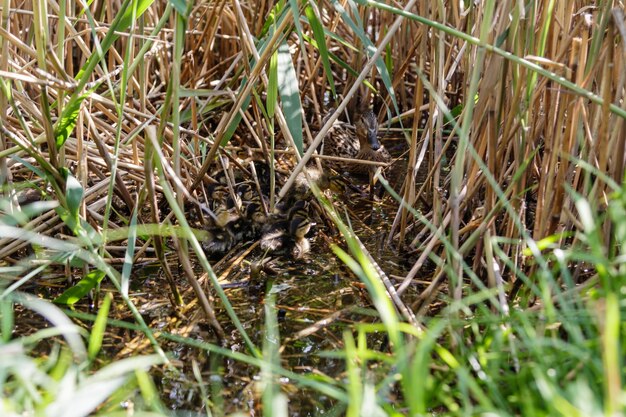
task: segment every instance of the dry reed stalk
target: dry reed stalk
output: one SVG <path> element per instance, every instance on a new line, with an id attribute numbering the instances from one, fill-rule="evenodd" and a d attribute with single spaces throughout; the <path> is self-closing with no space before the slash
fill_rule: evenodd
<path id="1" fill-rule="evenodd" d="M 7 195 L 13 203 L 15 200 L 14 193 L 7 193 L 3 186 L 12 184 L 12 175 L 8 168 L 6 158 L 0 157 L 0 188 L 0 196 Z M 9 55 L 8 51 L 9 43 L 6 36 L 2 36 L 0 40 L 0 71 L 7 74 L 9 69 L 8 60 Z M 4 0 L 2 3 L 2 13 L 0 16 L 0 27 L 4 33 L 10 33 L 10 25 L 9 16 L 10 0 Z M 0 93 L 0 125 L 6 126 L 9 107 L 7 98 L 4 93 Z M 4 134 L 0 131 L 0 155 L 8 146 L 8 142 Z"/>
<path id="2" fill-rule="evenodd" d="M 209 323 L 217 336 L 219 342 L 226 342 L 226 336 L 222 327 L 218 321 L 214 311 L 213 306 L 209 298 L 200 284 L 193 269 L 192 264 L 187 255 L 180 258 L 180 260 L 187 279 L 193 289 L 196 296 L 204 312 Z M 180 242 L 175 241 L 175 245 L 178 246 Z M 179 255 L 182 251 L 178 251 Z"/>
<path id="3" fill-rule="evenodd" d="M 413 119 L 413 124 L 409 154 L 407 174 L 404 181 L 404 193 L 403 200 L 411 206 L 415 204 L 415 180 L 417 173 L 417 165 L 418 121 L 420 120 L 417 109 L 421 107 L 423 99 L 423 84 L 416 78 L 414 102 L 415 115 Z M 403 204 L 400 209 L 400 242 L 404 242 L 407 223 L 408 212 Z M 398 213 L 390 231 L 390 237 L 393 235 L 398 215 Z"/>
<path id="4" fill-rule="evenodd" d="M 38 233 L 48 233 L 54 227 L 59 224 L 60 220 L 56 217 L 56 213 L 50 212 L 36 218 L 27 223 L 24 227 L 26 229 Z M 0 259 L 6 259 L 14 255 L 18 251 L 27 247 L 30 244 L 27 242 L 6 238 L 1 240 L 0 241 Z"/>
<path id="5" fill-rule="evenodd" d="M 617 80 L 615 90 L 616 92 L 614 100 L 617 103 L 622 102 L 622 108 L 626 109 L 626 101 L 624 100 L 626 85 L 626 42 L 623 41 L 626 39 L 626 21 L 623 10 L 617 7 L 612 9 L 613 21 L 622 40 L 621 45 L 621 54 L 617 50 L 615 54 L 614 72 Z M 624 158 L 620 158 L 621 155 L 626 155 L 626 128 L 625 121 L 620 118 L 613 118 L 612 138 L 610 148 L 615 150 L 611 174 L 612 177 L 618 184 L 623 177 L 625 161 Z"/>

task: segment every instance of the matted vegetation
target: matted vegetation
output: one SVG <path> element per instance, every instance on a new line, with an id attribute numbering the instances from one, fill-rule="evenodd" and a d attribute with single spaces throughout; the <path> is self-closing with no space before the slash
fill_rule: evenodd
<path id="1" fill-rule="evenodd" d="M 618 416 L 626 411 L 624 358 L 626 354 L 624 245 L 626 237 L 625 141 L 626 23 L 623 4 L 616 1 L 409 1 L 403 4 L 370 0 L 157 2 L 146 0 L 84 3 L 4 0 L 1 5 L 0 64 L 0 371 L 1 415 L 163 415 L 171 404 L 211 415 L 250 411 L 267 415 L 382 415 Z M 252 254 L 259 242 L 240 243 L 223 257 L 207 257 L 202 246 L 207 189 L 219 171 L 242 172 L 267 184 L 269 210 L 288 198 L 302 169 L 322 161 L 314 152 L 335 119 L 353 115 L 362 103 L 371 104 L 379 117 L 381 137 L 396 158 L 375 175 L 385 192 L 382 201 L 368 202 L 358 193 L 338 195 L 312 187 L 324 231 L 323 256 L 339 259 L 359 301 L 330 312 L 319 307 L 315 324 L 288 327 L 294 334 L 281 334 L 276 297 L 280 279 L 267 278 L 269 267 Z M 238 309 L 229 286 L 235 273 L 262 280 L 263 305 L 251 312 Z M 282 356 L 314 332 L 322 342 L 309 354 L 334 366 L 298 365 Z M 182 402 L 163 381 L 187 374 L 197 401 Z M 162 271 L 144 296 L 138 288 L 144 266 L 157 264 Z M 353 212 L 365 204 L 378 227 L 361 226 Z M 166 306 L 165 316 L 147 323 L 146 305 Z M 286 264 L 315 269 L 303 260 L 281 259 Z M 86 307 L 93 302 L 96 311 L 72 311 L 67 305 Z M 263 161 L 268 170 L 256 173 L 253 161 Z M 390 272 L 389 251 L 400 266 Z M 237 392 L 248 392 L 246 403 L 236 400 Z M 383 241 L 387 249 L 384 258 L 375 246 Z M 29 310 L 53 324 L 32 319 Z M 228 389 L 232 380 L 246 389 Z"/>

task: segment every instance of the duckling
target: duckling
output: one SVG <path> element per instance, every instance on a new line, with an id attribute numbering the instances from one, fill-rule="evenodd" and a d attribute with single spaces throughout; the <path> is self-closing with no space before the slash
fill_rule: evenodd
<path id="1" fill-rule="evenodd" d="M 257 236 L 267 221 L 267 213 L 264 204 L 265 196 L 259 195 L 253 181 L 246 181 L 235 185 L 235 195 L 238 200 L 237 210 L 241 215 L 239 219 L 228 225 L 233 231 L 237 239 L 251 238 Z"/>
<path id="2" fill-rule="evenodd" d="M 234 222 L 240 219 L 240 216 L 235 207 L 228 207 L 228 205 L 223 204 L 219 204 L 214 211 L 214 226 L 218 228 L 224 228 L 230 223 Z"/>
<path id="3" fill-rule="evenodd" d="M 267 216 L 263 207 L 260 201 L 260 198 L 256 197 L 255 199 L 245 204 L 244 212 L 241 223 L 241 237 L 247 239 L 259 237 L 258 236 L 265 226 L 267 222 Z"/>
<path id="4" fill-rule="evenodd" d="M 275 223 L 263 234 L 260 244 L 261 248 L 266 251 L 276 253 L 290 253 L 296 258 L 300 258 L 310 251 L 310 245 L 309 240 L 305 237 L 311 228 L 311 223 L 308 218 L 298 217 L 290 221 L 280 221 Z"/>
<path id="5" fill-rule="evenodd" d="M 284 248 L 290 240 L 289 229 L 290 222 L 286 220 L 277 221 L 269 225 L 264 232 L 260 242 L 260 245 L 263 250 L 271 252 L 276 252 Z"/>
<path id="6" fill-rule="evenodd" d="M 305 200 L 300 200 L 295 202 L 287 212 L 287 219 L 292 220 L 298 217 L 308 218 L 309 214 L 308 210 L 309 208 L 309 202 Z"/>
<path id="7" fill-rule="evenodd" d="M 208 197 L 213 201 L 225 201 L 228 195 L 228 191 L 227 187 L 223 184 L 219 183 L 215 183 L 207 186 L 206 188 Z"/>
<path id="8" fill-rule="evenodd" d="M 235 245 L 236 241 L 235 237 L 229 228 L 222 229 L 220 228 L 214 228 L 207 231 L 208 235 L 206 239 L 201 244 L 205 252 L 212 254 L 221 254 L 227 252 Z"/>
<path id="9" fill-rule="evenodd" d="M 311 227 L 311 223 L 308 217 L 301 217 L 300 215 L 296 215 L 290 222 L 289 228 L 289 232 L 292 237 L 297 240 L 305 238 L 306 234 L 310 231 Z"/>
<path id="10" fill-rule="evenodd" d="M 311 223 L 308 218 L 299 217 L 295 217 L 290 224 L 290 233 L 293 239 L 292 255 L 296 258 L 300 258 L 310 251 L 310 241 L 306 238 L 306 234 L 310 231 L 311 227 Z"/>
<path id="11" fill-rule="evenodd" d="M 253 186 L 253 182 L 248 181 L 236 184 L 235 188 L 237 195 L 241 198 L 242 202 L 246 202 L 251 201 L 256 197 L 256 192 Z"/>
<path id="12" fill-rule="evenodd" d="M 246 205 L 245 213 L 245 217 L 254 224 L 258 225 L 262 225 L 266 223 L 267 217 L 263 209 L 262 205 L 260 201 L 252 201 Z"/>
<path id="13" fill-rule="evenodd" d="M 265 229 L 260 244 L 261 248 L 270 252 L 289 252 L 296 257 L 300 257 L 309 251 L 310 245 L 305 235 L 309 232 L 312 225 L 309 219 L 308 210 L 308 203 L 304 201 L 298 201 L 289 211 L 286 219 L 276 221 L 268 225 Z"/>
<path id="14" fill-rule="evenodd" d="M 354 127 L 346 123 L 336 121 L 328 132 L 323 141 L 323 154 L 326 155 L 354 159 L 368 160 L 380 162 L 390 162 L 391 156 L 380 144 L 377 137 L 378 131 L 378 122 L 372 110 L 368 109 L 357 115 L 356 122 Z M 334 169 L 340 172 L 348 172 L 354 174 L 362 174 L 373 173 L 377 167 L 373 165 L 361 164 L 345 161 L 326 160 L 325 165 Z M 329 117 L 332 112 L 324 118 Z"/>
<path id="15" fill-rule="evenodd" d="M 308 217 L 309 202 L 308 200 L 311 195 L 303 195 L 295 193 L 290 193 L 287 197 L 279 202 L 275 208 L 275 212 L 270 216 L 274 219 L 281 220 L 290 220 L 299 212 L 301 217 Z"/>
<path id="16" fill-rule="evenodd" d="M 211 220 L 206 230 L 208 234 L 207 238 L 203 241 L 202 246 L 207 253 L 223 253 L 231 249 L 242 237 L 241 215 L 238 206 L 238 202 L 229 197 L 223 197 L 227 194 L 222 194 L 223 192 L 228 193 L 227 188 L 218 186 L 208 190 L 212 197 L 219 197 L 219 199 L 211 201 L 212 210 L 203 206 L 203 209 L 209 216 Z"/>

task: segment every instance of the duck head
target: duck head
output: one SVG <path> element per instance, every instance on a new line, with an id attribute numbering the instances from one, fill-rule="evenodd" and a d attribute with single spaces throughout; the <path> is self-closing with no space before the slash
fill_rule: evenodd
<path id="1" fill-rule="evenodd" d="M 287 218 L 291 220 L 296 217 L 308 217 L 309 202 L 305 200 L 298 200 L 292 205 L 287 214 Z"/>
<path id="2" fill-rule="evenodd" d="M 214 183 L 216 184 L 210 184 L 207 188 L 207 192 L 211 199 L 214 200 L 220 201 L 224 201 L 228 195 L 228 191 L 227 187 L 222 184 L 218 183 Z"/>
<path id="3" fill-rule="evenodd" d="M 250 182 L 244 182 L 237 184 L 235 188 L 236 194 L 240 196 L 242 200 L 246 202 L 248 201 L 252 201 L 255 196 L 255 190 Z"/>
<path id="4" fill-rule="evenodd" d="M 359 140 L 361 147 L 367 146 L 376 151 L 381 147 L 377 137 L 378 129 L 378 122 L 372 110 L 367 110 L 360 114 L 355 124 L 356 130 L 356 134 Z"/>
<path id="5" fill-rule="evenodd" d="M 305 217 L 298 217 L 300 216 L 294 218 L 290 221 L 289 230 L 290 235 L 296 239 L 304 239 L 306 234 L 310 231 L 311 227 L 311 223 L 309 219 Z"/>
<path id="6" fill-rule="evenodd" d="M 267 217 L 264 212 L 260 202 L 255 201 L 250 203 L 246 206 L 245 215 L 247 219 L 252 221 L 258 224 L 265 224 L 267 220 Z"/>

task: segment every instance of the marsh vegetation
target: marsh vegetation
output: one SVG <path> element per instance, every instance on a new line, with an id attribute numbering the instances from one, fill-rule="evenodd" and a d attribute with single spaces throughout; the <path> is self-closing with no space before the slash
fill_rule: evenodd
<path id="1" fill-rule="evenodd" d="M 0 8 L 0 415 L 138 415 L 395 416 L 403 415 L 618 416 L 625 413 L 625 337 L 626 147 L 626 22 L 621 1 L 432 1 L 385 2 L 376 0 L 155 2 L 151 0 L 106 1 L 2 0 Z M 329 148 L 330 137 L 342 129 L 362 147 L 341 153 Z M 345 162 L 344 156 L 360 158 L 361 173 Z M 362 134 L 358 118 L 367 113 L 366 127 Z"/>

